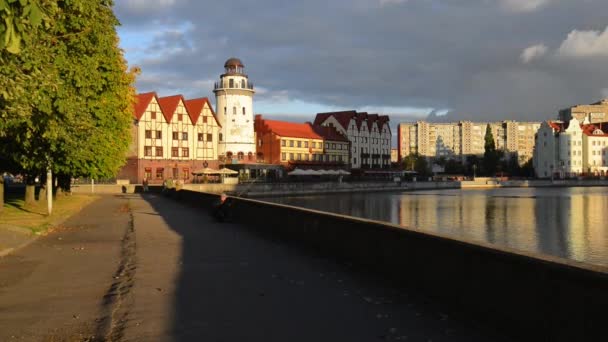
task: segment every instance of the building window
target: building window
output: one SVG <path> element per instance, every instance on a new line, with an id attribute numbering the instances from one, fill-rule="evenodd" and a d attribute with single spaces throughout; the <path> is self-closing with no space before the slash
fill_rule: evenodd
<path id="1" fill-rule="evenodd" d="M 227 107 L 224 107 L 224 115 L 227 115 Z"/>
<path id="2" fill-rule="evenodd" d="M 172 132 L 172 139 L 174 140 L 178 140 L 179 138 L 179 133 L 177 132 Z"/>
<path id="3" fill-rule="evenodd" d="M 301 148 L 301 144 L 302 142 L 301 141 L 297 141 L 297 147 L 300 148 Z"/>
<path id="4" fill-rule="evenodd" d="M 246 111 L 245 107 L 242 107 L 242 114 L 245 115 L 246 115 Z"/>
<path id="5" fill-rule="evenodd" d="M 189 157 L 189 148 L 182 148 L 182 157 Z"/>
<path id="6" fill-rule="evenodd" d="M 230 78 L 229 81 L 229 88 L 233 88 L 234 86 L 234 79 Z"/>
<path id="7" fill-rule="evenodd" d="M 144 179 L 148 180 L 152 179 L 152 168 L 146 167 L 144 171 Z"/>
<path id="8" fill-rule="evenodd" d="M 171 178 L 175 179 L 178 179 L 179 177 L 179 173 L 178 168 L 172 168 L 172 173 L 173 177 Z"/>
<path id="9" fill-rule="evenodd" d="M 289 160 L 294 160 L 294 154 L 293 153 L 289 153 Z"/>
<path id="10" fill-rule="evenodd" d="M 282 139 L 281 140 L 281 146 L 284 147 L 286 146 L 286 140 Z"/>
<path id="11" fill-rule="evenodd" d="M 208 142 L 212 142 L 213 140 L 212 135 L 211 133 L 207 133 L 207 140 Z"/>
<path id="12" fill-rule="evenodd" d="M 155 120 L 156 118 L 156 113 L 157 112 L 154 111 L 150 112 L 150 116 L 152 120 Z"/>
<path id="13" fill-rule="evenodd" d="M 292 140 L 289 141 L 289 146 L 292 147 L 294 147 L 294 141 Z"/>
<path id="14" fill-rule="evenodd" d="M 301 153 L 298 153 L 297 156 L 297 160 L 302 160 L 302 156 Z"/>
<path id="15" fill-rule="evenodd" d="M 156 139 L 162 139 L 162 131 L 158 130 L 156 132 Z"/>
<path id="16" fill-rule="evenodd" d="M 188 180 L 190 177 L 190 175 L 189 168 L 183 168 L 183 178 L 184 180 Z"/>
<path id="17" fill-rule="evenodd" d="M 241 88 L 245 88 L 245 80 L 243 80 L 245 79 L 241 80 Z"/>
<path id="18" fill-rule="evenodd" d="M 163 179 L 164 169 L 165 168 L 156 168 L 156 179 Z"/>
<path id="19" fill-rule="evenodd" d="M 353 164 L 357 164 L 357 159 L 355 158 L 353 158 Z"/>
<path id="20" fill-rule="evenodd" d="M 308 148 L 309 144 L 308 141 L 305 141 L 304 143 L 304 147 L 307 148 Z"/>
<path id="21" fill-rule="evenodd" d="M 163 148 L 161 147 L 156 147 L 155 156 L 160 157 L 164 156 L 163 155 Z"/>
<path id="22" fill-rule="evenodd" d="M 198 141 L 204 141 L 204 134 L 202 133 L 198 133 L 197 138 Z"/>
<path id="23" fill-rule="evenodd" d="M 178 121 L 181 121 L 179 122 L 183 121 L 183 114 L 178 114 Z"/>
<path id="24" fill-rule="evenodd" d="M 233 115 L 236 115 L 237 114 L 237 110 L 236 107 L 233 107 Z"/>
<path id="25" fill-rule="evenodd" d="M 219 133 L 218 138 L 219 141 L 223 141 L 223 134 L 221 133 Z"/>
<path id="26" fill-rule="evenodd" d="M 144 149 L 144 156 L 152 156 L 152 147 L 150 146 L 145 146 Z"/>
<path id="27" fill-rule="evenodd" d="M 203 116 L 203 123 L 207 123 L 207 116 Z"/>
<path id="28" fill-rule="evenodd" d="M 188 132 L 182 132 L 182 140 L 188 140 Z"/>
<path id="29" fill-rule="evenodd" d="M 307 161 L 309 161 L 309 154 L 304 154 L 304 159 Z"/>
<path id="30" fill-rule="evenodd" d="M 145 130 L 145 138 L 150 139 L 151 139 L 152 135 L 151 130 Z"/>
<path id="31" fill-rule="evenodd" d="M 243 160 L 244 158 L 244 153 L 242 152 L 238 152 L 237 157 L 239 160 Z"/>
<path id="32" fill-rule="evenodd" d="M 174 157 L 179 157 L 179 152 L 177 147 L 172 147 L 171 152 L 171 156 Z"/>
<path id="33" fill-rule="evenodd" d="M 281 160 L 285 161 L 286 159 L 286 153 L 283 152 L 281 155 Z"/>
<path id="34" fill-rule="evenodd" d="M 326 143 L 325 145 L 325 149 L 329 149 L 329 143 Z"/>

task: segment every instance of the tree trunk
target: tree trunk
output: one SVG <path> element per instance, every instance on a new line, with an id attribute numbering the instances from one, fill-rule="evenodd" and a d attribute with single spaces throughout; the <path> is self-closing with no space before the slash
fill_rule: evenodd
<path id="1" fill-rule="evenodd" d="M 71 190 L 71 176 L 63 174 L 59 174 L 58 176 L 57 174 L 57 180 L 58 188 L 60 188 L 61 189 L 63 194 L 66 195 L 70 194 Z"/>
<path id="2" fill-rule="evenodd" d="M 25 205 L 33 205 L 36 203 L 35 192 L 35 183 L 33 178 L 29 177 L 28 177 L 26 182 L 25 195 Z"/>
<path id="3" fill-rule="evenodd" d="M 4 205 L 5 188 L 4 180 L 4 176 L 0 175 L 0 213 L 4 212 L 3 211 Z"/>

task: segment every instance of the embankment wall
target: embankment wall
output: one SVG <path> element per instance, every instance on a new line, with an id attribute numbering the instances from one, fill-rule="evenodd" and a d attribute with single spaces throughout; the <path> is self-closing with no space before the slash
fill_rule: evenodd
<path id="1" fill-rule="evenodd" d="M 314 252 L 344 260 L 407 287 L 412 288 L 449 305 L 453 310 L 467 312 L 520 341 L 599 341 L 606 337 L 605 319 L 608 306 L 608 270 L 603 267 L 587 265 L 551 257 L 524 253 L 479 243 L 474 243 L 408 229 L 390 224 L 249 199 L 231 198 L 233 204 L 230 209 L 232 220 L 244 224 L 245 228 L 273 239 L 279 238 L 288 243 L 304 247 Z M 194 191 L 181 190 L 168 193 L 176 200 L 206 210 L 218 196 Z"/>

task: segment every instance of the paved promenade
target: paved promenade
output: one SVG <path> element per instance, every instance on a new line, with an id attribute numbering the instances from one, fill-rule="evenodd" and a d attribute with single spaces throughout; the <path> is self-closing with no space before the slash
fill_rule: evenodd
<path id="1" fill-rule="evenodd" d="M 352 267 L 313 255 L 277 241 L 272 241 L 249 232 L 246 227 L 230 223 L 216 223 L 208 214 L 154 194 L 105 196 L 67 222 L 65 230 L 46 236 L 0 260 L 0 341 L 320 341 L 506 341 L 457 312 L 448 312 L 438 304 L 356 271 Z"/>

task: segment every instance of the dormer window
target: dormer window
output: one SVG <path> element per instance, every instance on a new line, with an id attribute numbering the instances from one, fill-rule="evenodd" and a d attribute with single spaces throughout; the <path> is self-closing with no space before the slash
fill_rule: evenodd
<path id="1" fill-rule="evenodd" d="M 593 135 L 602 135 L 605 133 L 600 129 L 596 129 L 593 131 Z"/>

